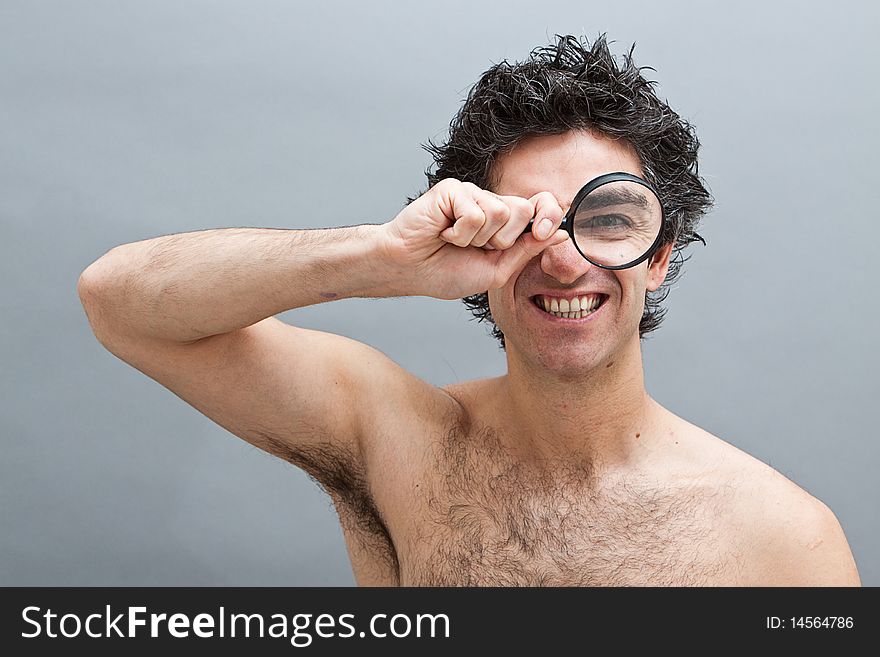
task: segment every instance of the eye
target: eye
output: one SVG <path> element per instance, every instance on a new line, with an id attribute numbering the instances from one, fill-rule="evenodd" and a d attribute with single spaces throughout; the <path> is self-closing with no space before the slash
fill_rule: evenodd
<path id="1" fill-rule="evenodd" d="M 613 229 L 632 228 L 632 223 L 626 216 L 617 214 L 606 214 L 592 217 L 588 220 L 579 222 L 581 228 L 590 229 Z"/>

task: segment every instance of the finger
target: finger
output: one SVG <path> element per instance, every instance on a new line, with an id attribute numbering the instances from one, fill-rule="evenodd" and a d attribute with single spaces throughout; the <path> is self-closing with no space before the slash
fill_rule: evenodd
<path id="1" fill-rule="evenodd" d="M 454 224 L 440 233 L 440 237 L 446 241 L 461 247 L 467 247 L 473 238 L 486 222 L 486 215 L 467 190 L 459 189 L 452 199 L 452 212 L 454 219 Z"/>
<path id="2" fill-rule="evenodd" d="M 510 208 L 510 216 L 508 220 L 492 237 L 487 243 L 496 249 L 503 250 L 511 248 L 534 215 L 534 204 L 525 198 L 516 196 L 500 196 L 499 198 Z"/>
<path id="3" fill-rule="evenodd" d="M 529 233 L 521 235 L 516 241 L 513 246 L 501 253 L 496 264 L 496 270 L 499 278 L 506 282 L 512 276 L 523 268 L 533 258 L 547 248 L 564 242 L 570 237 L 565 230 L 558 230 L 547 239 L 539 240 Z"/>
<path id="4" fill-rule="evenodd" d="M 487 220 L 471 241 L 471 246 L 482 247 L 501 229 L 507 224 L 511 215 L 511 208 L 502 198 L 490 192 L 481 189 L 475 196 L 475 200 L 483 210 Z"/>
<path id="5" fill-rule="evenodd" d="M 535 206 L 534 215 L 535 221 L 532 228 L 532 234 L 539 240 L 544 240 L 553 234 L 561 225 L 564 218 L 564 213 L 555 196 L 549 192 L 545 191 L 534 195 L 528 200 Z"/>

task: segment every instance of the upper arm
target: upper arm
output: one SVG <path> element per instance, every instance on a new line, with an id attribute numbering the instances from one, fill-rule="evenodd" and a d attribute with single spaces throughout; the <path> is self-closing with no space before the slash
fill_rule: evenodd
<path id="1" fill-rule="evenodd" d="M 763 549 L 766 582 L 760 585 L 787 586 L 861 586 L 857 567 L 843 530 L 837 518 L 827 505 L 802 490 L 790 504 L 780 505 L 779 513 L 765 530 L 765 539 Z"/>
<path id="2" fill-rule="evenodd" d="M 439 403 L 446 394 L 406 371 L 379 351 L 363 343 L 338 335 L 292 326 L 271 317 L 239 330 L 187 343 L 173 343 L 109 334 L 98 337 L 111 352 L 165 387 L 213 421 L 239 437 L 306 470 L 329 489 L 352 486 L 351 477 L 359 477 L 362 454 L 382 417 L 418 412 L 423 405 Z"/>

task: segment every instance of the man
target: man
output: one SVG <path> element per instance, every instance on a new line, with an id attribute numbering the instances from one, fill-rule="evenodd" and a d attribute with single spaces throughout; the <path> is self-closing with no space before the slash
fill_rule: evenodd
<path id="1" fill-rule="evenodd" d="M 84 270 L 77 288 L 96 336 L 112 353 L 156 380 L 233 434 L 304 469 L 329 493 L 339 514 L 356 580 L 366 585 L 860 585 L 858 573 L 841 527 L 829 508 L 768 466 L 660 406 L 644 391 L 640 338 L 660 324 L 662 294 L 681 266 L 671 255 L 698 238 L 694 225 L 712 202 L 696 171 L 697 139 L 683 120 L 656 97 L 628 55 L 619 68 L 602 36 L 591 47 L 569 36 L 534 52 L 525 64 L 496 64 L 484 74 L 453 122 L 448 143 L 432 147 L 438 166 L 426 191 L 389 222 L 325 230 L 222 229 L 174 235 L 118 246 Z M 290 326 L 273 317 L 282 311 L 342 298 L 406 296 L 464 299 L 480 319 L 490 321 L 508 360 L 507 375 L 439 387 L 423 382 L 368 345 L 336 335 Z M 612 270 L 585 257 L 561 225 L 584 183 L 614 171 L 639 177 L 661 198 L 666 220 L 652 252 L 633 266 Z"/>

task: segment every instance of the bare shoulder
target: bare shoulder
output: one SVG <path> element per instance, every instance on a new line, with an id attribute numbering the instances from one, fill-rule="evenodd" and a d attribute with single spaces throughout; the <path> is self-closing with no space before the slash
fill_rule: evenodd
<path id="1" fill-rule="evenodd" d="M 753 511 L 751 531 L 746 534 L 750 541 L 759 585 L 776 586 L 861 586 L 856 564 L 841 524 L 829 506 L 769 466 L 765 466 L 766 476 L 757 480 L 751 501 L 745 508 Z"/>
<path id="2" fill-rule="evenodd" d="M 860 579 L 850 547 L 837 517 L 827 505 L 772 467 L 726 441 L 678 417 L 677 423 L 689 443 L 701 446 L 700 450 L 707 459 L 717 480 L 725 483 L 732 492 L 729 518 L 733 530 L 731 537 L 744 559 L 744 575 L 749 586 L 861 586 Z"/>

